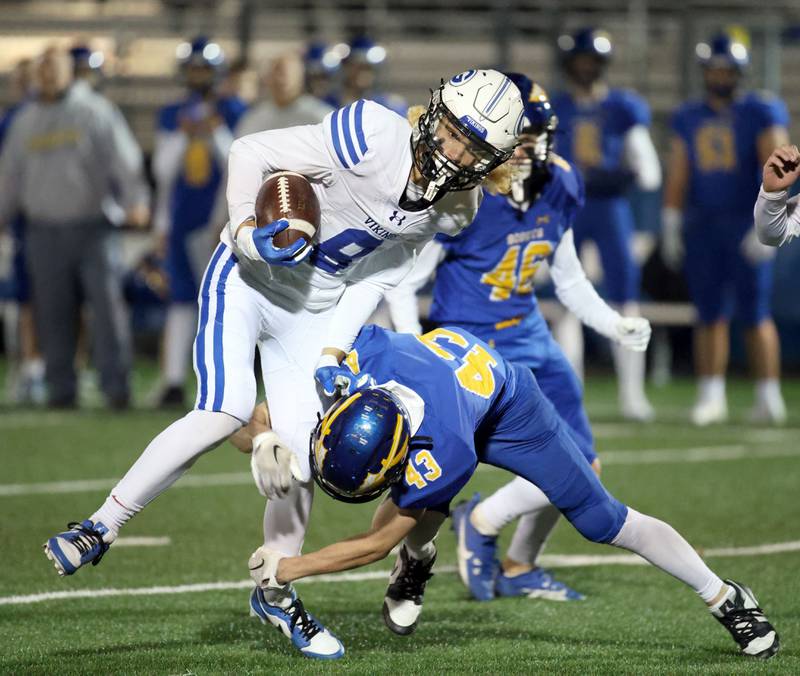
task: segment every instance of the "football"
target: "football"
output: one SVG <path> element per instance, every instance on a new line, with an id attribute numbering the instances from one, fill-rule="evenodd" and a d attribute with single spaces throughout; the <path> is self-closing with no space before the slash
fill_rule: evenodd
<path id="1" fill-rule="evenodd" d="M 309 181 L 303 176 L 295 172 L 281 171 L 270 175 L 263 183 L 256 198 L 255 209 L 257 227 L 262 227 L 276 220 L 285 219 L 289 221 L 289 227 L 273 236 L 273 240 L 275 247 L 282 248 L 289 246 L 301 238 L 305 238 L 307 242 L 311 243 L 320 224 L 320 205 Z"/>

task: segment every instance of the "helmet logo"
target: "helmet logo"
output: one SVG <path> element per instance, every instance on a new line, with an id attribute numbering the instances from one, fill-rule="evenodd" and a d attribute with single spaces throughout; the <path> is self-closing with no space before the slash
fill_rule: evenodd
<path id="1" fill-rule="evenodd" d="M 475 69 L 471 69 L 456 75 L 451 78 L 450 83 L 456 86 L 461 85 L 467 82 L 474 77 L 477 72 Z"/>
<path id="2" fill-rule="evenodd" d="M 469 115 L 464 115 L 458 119 L 472 131 L 482 139 L 486 138 L 488 133 L 486 128 Z"/>

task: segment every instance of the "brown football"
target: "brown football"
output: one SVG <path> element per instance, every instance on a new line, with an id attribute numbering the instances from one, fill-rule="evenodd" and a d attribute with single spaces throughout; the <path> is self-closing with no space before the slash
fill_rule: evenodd
<path id="1" fill-rule="evenodd" d="M 281 171 L 270 175 L 261 186 L 255 202 L 256 226 L 261 227 L 282 218 L 289 221 L 289 227 L 273 236 L 274 247 L 283 248 L 289 246 L 299 239 L 304 237 L 309 244 L 313 240 L 320 223 L 320 205 L 309 181 L 302 174 L 286 171 Z"/>

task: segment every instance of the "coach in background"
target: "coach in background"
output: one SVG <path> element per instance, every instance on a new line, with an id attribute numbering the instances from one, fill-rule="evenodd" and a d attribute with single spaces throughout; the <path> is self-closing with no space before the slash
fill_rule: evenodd
<path id="1" fill-rule="evenodd" d="M 690 420 L 700 426 L 727 420 L 725 374 L 728 366 L 731 301 L 735 298 L 737 311 L 744 326 L 748 357 L 756 379 L 755 404 L 749 416 L 753 422 L 783 423 L 787 415 L 780 389 L 780 348 L 778 334 L 771 316 L 770 300 L 774 251 L 758 242 L 752 218 L 752 205 L 758 193 L 761 168 L 776 148 L 788 142 L 788 114 L 785 104 L 773 96 L 753 93 L 737 94 L 739 85 L 749 61 L 746 46 L 726 33 L 697 45 L 696 54 L 703 71 L 705 99 L 684 103 L 673 116 L 671 150 L 664 196 L 662 251 L 665 262 L 674 269 L 683 268 L 692 301 L 697 308 L 700 323 L 695 328 L 694 360 L 699 390 Z"/>
<path id="2" fill-rule="evenodd" d="M 72 88 L 72 64 L 68 53 L 52 47 L 44 52 L 36 66 L 38 97 L 22 109 L 11 126 L 0 159 L 0 223 L 8 223 L 16 213 L 24 214 L 28 238 L 26 254 L 32 284 L 36 319 L 45 359 L 49 406 L 70 408 L 76 404 L 76 377 L 74 365 L 80 298 L 86 301 L 91 312 L 95 363 L 100 373 L 102 389 L 111 408 L 125 408 L 129 402 L 130 340 L 120 284 L 114 265 L 113 220 L 121 211 L 141 214 L 149 198 L 142 171 L 142 157 L 139 148 L 121 142 L 115 127 L 121 120 Z"/>
<path id="3" fill-rule="evenodd" d="M 760 243 L 777 248 L 794 237 L 800 236 L 800 213 L 796 210 L 800 196 L 788 197 L 788 191 L 800 175 L 800 151 L 796 145 L 785 145 L 776 149 L 768 159 L 763 170 L 763 181 L 754 210 L 755 227 Z"/>

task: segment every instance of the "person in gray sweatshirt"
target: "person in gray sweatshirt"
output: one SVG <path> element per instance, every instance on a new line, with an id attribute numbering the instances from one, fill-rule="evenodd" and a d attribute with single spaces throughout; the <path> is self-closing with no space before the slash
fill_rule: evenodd
<path id="1" fill-rule="evenodd" d="M 99 373 L 102 390 L 110 407 L 125 408 L 129 402 L 130 341 L 128 324 L 115 257 L 114 225 L 127 219 L 139 220 L 149 200 L 140 147 L 120 140 L 131 136 L 119 133 L 119 124 L 127 124 L 106 105 L 100 105 L 95 97 L 83 96 L 72 88 L 72 63 L 66 51 L 49 47 L 36 62 L 37 98 L 27 105 L 13 121 L 0 155 L 0 227 L 4 227 L 17 212 L 25 215 L 28 231 L 26 254 L 32 284 L 35 315 L 45 359 L 49 406 L 70 408 L 76 404 L 77 389 L 74 362 L 81 301 L 85 301 L 90 311 L 94 361 Z"/>

